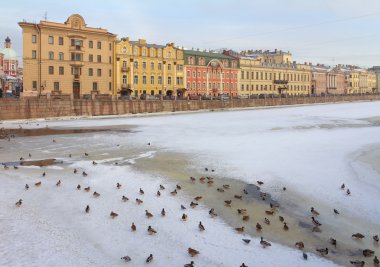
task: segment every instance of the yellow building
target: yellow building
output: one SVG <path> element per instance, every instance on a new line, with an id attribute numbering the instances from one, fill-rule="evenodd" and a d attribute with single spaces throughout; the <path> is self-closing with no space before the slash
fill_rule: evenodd
<path id="1" fill-rule="evenodd" d="M 349 94 L 375 93 L 377 89 L 376 73 L 372 71 L 368 71 L 367 69 L 363 69 L 355 66 L 345 66 L 337 65 L 341 70 L 345 72 L 346 81 L 347 83 L 347 89 L 346 93 Z"/>
<path id="2" fill-rule="evenodd" d="M 272 52 L 271 51 L 245 51 L 239 54 L 232 51 L 227 52 L 230 56 L 239 58 L 240 65 L 239 84 L 238 86 L 239 90 L 238 95 L 277 95 L 281 94 L 296 95 L 303 95 L 310 94 L 311 86 L 311 74 L 312 66 L 308 64 L 297 64 L 292 61 L 292 57 L 290 53 L 277 50 Z"/>
<path id="3" fill-rule="evenodd" d="M 117 81 L 116 85 L 117 91 L 120 95 L 125 96 L 130 95 L 136 97 L 143 95 L 167 96 L 181 96 L 185 93 L 184 84 L 184 54 L 183 50 L 176 47 L 171 43 L 164 45 L 148 44 L 145 40 L 141 39 L 137 41 L 132 41 L 127 38 L 123 38 L 117 42 L 116 51 L 117 64 L 116 62 Z"/>
<path id="4" fill-rule="evenodd" d="M 23 32 L 23 70 L 24 68 L 23 85 L 24 89 L 23 96 L 37 96 L 55 94 L 68 94 L 75 98 L 88 97 L 98 94 L 114 94 L 114 57 L 116 36 L 104 29 L 87 27 L 83 18 L 77 14 L 73 14 L 64 23 L 60 23 L 45 21 L 38 23 L 20 22 L 19 24 Z"/>

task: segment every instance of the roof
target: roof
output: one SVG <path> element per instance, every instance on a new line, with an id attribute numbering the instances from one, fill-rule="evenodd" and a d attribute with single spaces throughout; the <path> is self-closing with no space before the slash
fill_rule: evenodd
<path id="1" fill-rule="evenodd" d="M 211 57 L 221 59 L 225 59 L 232 60 L 233 58 L 229 56 L 218 53 L 208 52 L 199 51 L 189 50 L 184 50 L 185 55 L 190 55 L 206 57 Z"/>
<path id="2" fill-rule="evenodd" d="M 146 43 L 142 44 L 137 41 L 129 41 L 130 44 L 136 46 L 144 47 L 153 48 L 165 48 L 165 46 L 163 45 L 150 44 Z"/>
<path id="3" fill-rule="evenodd" d="M 1 50 L 0 49 L 0 53 L 4 54 L 4 55 L 3 59 L 6 60 L 18 60 L 18 56 L 14 49 L 10 48 L 5 48 Z"/>

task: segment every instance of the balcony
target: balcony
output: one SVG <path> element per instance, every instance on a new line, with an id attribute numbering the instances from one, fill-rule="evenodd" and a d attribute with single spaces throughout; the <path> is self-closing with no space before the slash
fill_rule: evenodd
<path id="1" fill-rule="evenodd" d="M 84 52 L 84 50 L 82 46 L 78 45 L 73 45 L 75 46 L 70 46 L 70 51 L 83 52 Z"/>
<path id="2" fill-rule="evenodd" d="M 274 84 L 288 84 L 288 80 L 274 80 Z"/>
<path id="3" fill-rule="evenodd" d="M 121 67 L 121 71 L 124 72 L 128 72 L 129 70 L 129 68 L 127 67 Z"/>
<path id="4" fill-rule="evenodd" d="M 74 81 L 79 81 L 80 79 L 80 75 L 78 74 L 74 74 Z"/>

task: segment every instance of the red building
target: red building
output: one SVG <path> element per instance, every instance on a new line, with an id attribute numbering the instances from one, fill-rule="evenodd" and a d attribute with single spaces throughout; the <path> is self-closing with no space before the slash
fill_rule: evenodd
<path id="1" fill-rule="evenodd" d="M 186 75 L 185 79 L 185 83 L 188 95 L 208 95 L 217 96 L 222 94 L 229 95 L 237 95 L 239 64 L 238 60 L 222 54 L 210 52 L 203 52 L 191 50 L 184 50 L 185 71 Z"/>

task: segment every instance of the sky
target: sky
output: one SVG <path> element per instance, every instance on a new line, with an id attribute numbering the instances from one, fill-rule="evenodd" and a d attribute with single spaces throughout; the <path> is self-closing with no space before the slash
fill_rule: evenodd
<path id="1" fill-rule="evenodd" d="M 62 23 L 72 14 L 77 13 L 83 16 L 88 26 L 104 28 L 120 37 L 129 37 L 134 40 L 145 39 L 150 43 L 163 44 L 173 42 L 180 47 L 206 49 L 219 49 L 226 48 L 238 51 L 250 49 L 272 50 L 277 49 L 292 52 L 294 61 L 301 62 L 321 63 L 329 65 L 342 64 L 350 64 L 366 67 L 380 65 L 380 0 L 374 0 L 246 0 L 107 0 L 66 0 L 62 1 L 46 0 L 14 0 L 4 2 L 0 10 L 0 37 L 1 43 L 9 34 L 14 48 L 22 58 L 22 32 L 17 23 L 21 21 L 38 22 L 43 19 L 46 11 L 47 20 Z"/>

